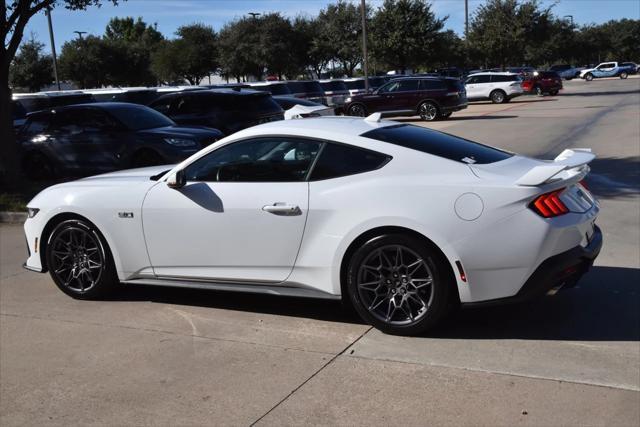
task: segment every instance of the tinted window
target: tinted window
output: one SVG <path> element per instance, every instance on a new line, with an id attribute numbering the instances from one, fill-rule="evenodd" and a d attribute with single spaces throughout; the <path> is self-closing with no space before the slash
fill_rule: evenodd
<path id="1" fill-rule="evenodd" d="M 442 90 L 446 89 L 446 86 L 444 81 L 438 80 L 433 80 L 429 79 L 427 80 L 422 80 L 421 83 L 421 89 L 426 90 Z"/>
<path id="2" fill-rule="evenodd" d="M 51 105 L 48 98 L 43 96 L 44 97 L 27 97 L 21 98 L 17 101 L 24 107 L 27 112 L 33 112 L 42 110 L 47 108 Z"/>
<path id="3" fill-rule="evenodd" d="M 122 102 L 126 102 L 138 104 L 145 105 L 154 100 L 158 95 L 154 89 L 149 91 L 137 91 L 125 92 L 120 94 L 116 94 L 113 98 L 114 101 Z"/>
<path id="4" fill-rule="evenodd" d="M 176 97 L 175 97 L 169 96 L 171 97 L 165 97 L 161 98 L 150 104 L 150 107 L 161 113 L 165 114 L 169 114 L 170 112 L 171 107 L 172 103 L 176 100 Z"/>
<path id="5" fill-rule="evenodd" d="M 89 94 L 80 94 L 76 95 L 72 95 L 52 96 L 49 104 L 53 107 L 57 107 L 78 104 L 94 102 L 94 98 Z"/>
<path id="6" fill-rule="evenodd" d="M 141 106 L 116 106 L 109 108 L 108 111 L 128 129 L 139 130 L 172 126 L 176 124 L 174 122 L 162 114 L 150 108 Z"/>
<path id="7" fill-rule="evenodd" d="M 491 76 L 491 81 L 494 82 L 509 82 L 518 81 L 522 79 L 517 75 L 497 75 L 497 74 Z"/>
<path id="8" fill-rule="evenodd" d="M 34 135 L 43 132 L 47 130 L 49 125 L 49 114 L 45 115 L 31 116 L 28 120 L 25 126 L 22 131 L 25 134 L 30 135 Z"/>
<path id="9" fill-rule="evenodd" d="M 281 138 L 273 137 L 241 141 L 226 146 L 212 152 L 188 166 L 185 170 L 186 176 L 188 181 L 251 182 L 287 182 L 304 181 L 311 165 L 322 143 L 315 141 L 290 138 Z"/>
<path id="10" fill-rule="evenodd" d="M 464 85 L 461 80 L 455 79 L 447 79 L 446 82 L 449 91 L 456 91 L 460 92 L 464 91 Z"/>
<path id="11" fill-rule="evenodd" d="M 319 82 L 315 81 L 291 81 L 286 83 L 292 93 L 322 93 L 323 91 L 321 86 Z"/>
<path id="12" fill-rule="evenodd" d="M 386 83 L 387 81 L 388 80 L 384 77 L 370 77 L 369 79 L 369 83 L 371 87 L 379 87 Z"/>
<path id="13" fill-rule="evenodd" d="M 351 146 L 329 143 L 324 148 L 313 169 L 310 180 L 323 180 L 362 173 L 374 170 L 381 167 L 389 161 L 391 157 L 383 154 Z"/>
<path id="14" fill-rule="evenodd" d="M 320 82 L 321 86 L 324 91 L 344 91 L 348 90 L 343 81 L 330 81 L 328 82 Z"/>
<path id="15" fill-rule="evenodd" d="M 71 109 L 73 110 L 64 110 L 56 112 L 52 115 L 51 124 L 51 128 L 55 131 L 71 134 L 76 134 L 82 132 L 82 127 L 83 115 L 81 110 Z"/>
<path id="16" fill-rule="evenodd" d="M 12 101 L 11 103 L 12 115 L 13 120 L 25 118 L 27 112 L 26 111 L 22 105 L 17 101 Z"/>
<path id="17" fill-rule="evenodd" d="M 94 131 L 94 132 L 107 130 L 117 128 L 117 123 L 113 119 L 102 111 L 95 109 L 89 109 L 84 111 L 82 115 L 83 117 L 81 124 L 83 130 L 88 131 Z"/>
<path id="18" fill-rule="evenodd" d="M 496 162 L 511 157 L 509 153 L 487 146 L 447 134 L 417 126 L 403 124 L 379 128 L 366 132 L 362 136 L 397 145 L 456 161 L 467 163 L 474 163 L 483 164 Z"/>
<path id="19" fill-rule="evenodd" d="M 285 82 L 280 84 L 259 85 L 251 86 L 251 89 L 264 92 L 268 92 L 274 95 L 286 95 L 291 94 L 291 91 Z"/>
<path id="20" fill-rule="evenodd" d="M 359 80 L 347 81 L 344 82 L 348 89 L 350 90 L 354 90 L 365 89 L 365 84 L 364 79 L 357 79 Z"/>
<path id="21" fill-rule="evenodd" d="M 475 75 L 477 76 L 472 76 L 467 79 L 466 83 L 469 84 L 474 84 L 489 83 L 490 81 L 490 75 Z"/>

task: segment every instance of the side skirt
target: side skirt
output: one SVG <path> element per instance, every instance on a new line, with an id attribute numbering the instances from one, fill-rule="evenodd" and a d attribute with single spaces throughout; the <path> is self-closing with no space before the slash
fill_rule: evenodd
<path id="1" fill-rule="evenodd" d="M 282 285 L 266 284 L 240 283 L 228 283 L 205 281 L 199 280 L 171 279 L 141 278 L 124 281 L 122 283 L 130 285 L 146 285 L 172 287 L 203 289 L 222 291 L 241 292 L 272 295 L 337 300 L 341 300 L 341 296 L 331 294 L 291 283 Z"/>

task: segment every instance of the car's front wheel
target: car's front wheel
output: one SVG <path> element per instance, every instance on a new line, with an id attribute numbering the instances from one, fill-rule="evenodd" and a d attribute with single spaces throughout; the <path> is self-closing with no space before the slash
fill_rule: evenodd
<path id="1" fill-rule="evenodd" d="M 628 73 L 626 72 L 622 72 L 619 77 L 621 78 L 619 79 L 627 79 L 628 75 Z"/>
<path id="2" fill-rule="evenodd" d="M 91 299 L 103 297 L 110 293 L 118 282 L 114 264 L 108 248 L 96 228 L 88 222 L 78 219 L 70 219 L 62 222 L 55 227 L 47 241 L 46 252 L 47 267 L 56 285 L 66 294 L 79 299 Z"/>
<path id="3" fill-rule="evenodd" d="M 453 286 L 446 267 L 440 259 L 436 251 L 417 238 L 408 235 L 396 234 L 388 234 L 372 238 L 356 250 L 349 263 L 347 273 L 347 286 L 350 299 L 356 310 L 365 321 L 386 333 L 398 335 L 414 335 L 422 333 L 436 324 L 447 312 L 450 307 L 451 295 Z"/>
<path id="4" fill-rule="evenodd" d="M 593 74 L 589 73 L 587 73 L 584 78 L 585 78 L 586 81 L 592 81 L 594 77 L 593 78 Z"/>
<path id="5" fill-rule="evenodd" d="M 423 102 L 418 108 L 418 113 L 421 118 L 426 121 L 433 121 L 437 119 L 440 115 L 438 107 L 435 103 L 431 102 Z"/>

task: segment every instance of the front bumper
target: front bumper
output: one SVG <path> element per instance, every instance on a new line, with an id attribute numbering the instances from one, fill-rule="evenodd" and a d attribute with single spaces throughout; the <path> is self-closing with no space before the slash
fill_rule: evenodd
<path id="1" fill-rule="evenodd" d="M 578 246 L 551 257 L 542 262 L 526 281 L 517 294 L 511 297 L 476 302 L 464 303 L 465 307 L 488 306 L 524 302 L 544 295 L 552 289 L 563 287 L 572 287 L 588 271 L 599 254 L 603 243 L 602 233 L 599 227 L 594 226 L 594 231 L 589 243 L 585 247 Z"/>

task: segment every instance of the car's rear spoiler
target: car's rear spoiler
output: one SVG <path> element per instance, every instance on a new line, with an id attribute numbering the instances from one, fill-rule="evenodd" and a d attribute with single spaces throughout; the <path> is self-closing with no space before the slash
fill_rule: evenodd
<path id="1" fill-rule="evenodd" d="M 516 181 L 516 185 L 527 186 L 538 186 L 549 182 L 560 173 L 567 170 L 569 175 L 563 178 L 567 179 L 576 175 L 581 174 L 585 175 L 589 170 L 588 164 L 596 157 L 589 148 L 575 148 L 573 149 L 566 149 L 551 162 L 549 164 L 537 166 L 531 169 Z"/>

